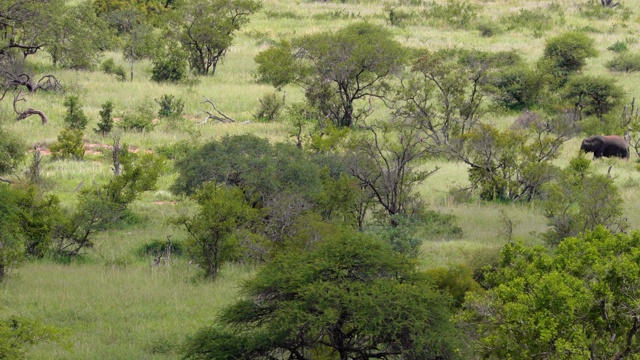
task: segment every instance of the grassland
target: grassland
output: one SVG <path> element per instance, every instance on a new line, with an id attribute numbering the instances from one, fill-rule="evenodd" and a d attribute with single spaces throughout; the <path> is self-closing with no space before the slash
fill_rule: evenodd
<path id="1" fill-rule="evenodd" d="M 166 223 L 167 218 L 176 214 L 175 197 L 167 190 L 175 176 L 168 171 L 160 180 L 157 190 L 145 193 L 131 208 L 139 220 L 123 228 L 102 233 L 96 238 L 96 246 L 78 262 L 62 264 L 46 260 L 26 264 L 14 270 L 8 280 L 0 284 L 0 311 L 3 315 L 18 314 L 67 329 L 74 344 L 72 353 L 47 343 L 32 347 L 29 359 L 176 359 L 179 344 L 197 329 L 210 323 L 220 308 L 237 298 L 238 284 L 255 270 L 238 264 L 224 268 L 218 281 L 212 284 L 194 280 L 197 270 L 178 257 L 169 266 L 151 267 L 151 259 L 138 257 L 135 251 L 144 243 L 171 235 L 179 239 L 180 232 Z M 78 94 L 90 119 L 89 129 L 96 126 L 101 105 L 109 100 L 114 101 L 116 113 L 131 110 L 144 103 L 155 106 L 153 100 L 169 93 L 185 101 L 185 113 L 191 124 L 178 130 L 161 123 L 155 130 L 145 133 L 123 133 L 123 142 L 138 149 L 149 150 L 181 140 L 204 141 L 230 134 L 252 133 L 276 141 L 290 141 L 287 123 L 258 123 L 251 118 L 259 105 L 258 99 L 274 89 L 254 82 L 256 66 L 252 58 L 271 43 L 309 33 L 339 28 L 351 22 L 362 20 L 388 25 L 386 6 L 396 2 L 378 0 L 341 3 L 265 0 L 264 7 L 238 35 L 234 44 L 213 77 L 206 77 L 191 85 L 156 84 L 149 81 L 149 61 L 136 62 L 134 80 L 123 82 L 100 72 L 82 72 L 52 69 L 45 54 L 36 57 L 40 70 L 58 75 L 68 94 Z M 521 28 L 503 31 L 491 37 L 483 37 L 473 27 L 462 29 L 421 19 L 399 27 L 389 27 L 399 41 L 411 47 L 435 49 L 449 47 L 461 47 L 482 50 L 519 50 L 531 63 L 541 56 L 546 38 L 568 30 L 584 30 L 594 39 L 600 56 L 589 61 L 586 72 L 616 78 L 631 98 L 640 96 L 640 74 L 609 73 L 603 65 L 615 55 L 606 48 L 618 41 L 626 41 L 631 51 L 640 52 L 640 0 L 623 0 L 622 5 L 630 14 L 627 20 L 618 15 L 601 19 L 580 16 L 580 9 L 588 0 L 558 2 L 509 0 L 505 1 L 471 0 L 479 9 L 479 16 L 498 25 L 507 14 L 519 14 L 523 9 L 551 14 L 552 22 L 542 29 Z M 459 240 L 431 240 L 423 245 L 419 263 L 425 268 L 480 260 L 496 252 L 506 240 L 501 231 L 505 217 L 513 222 L 514 237 L 529 243 L 540 243 L 537 233 L 545 230 L 545 222 L 536 204 L 456 203 L 449 194 L 450 188 L 467 184 L 467 168 L 461 164 L 432 161 L 423 166 L 442 168 L 418 189 L 432 208 L 456 215 L 465 235 Z M 73 206 L 78 185 L 83 182 L 100 181 L 111 175 L 107 156 L 98 153 L 81 162 L 43 160 L 43 173 L 48 190 L 60 196 L 65 206 Z M 43 127 L 36 118 L 4 123 L 6 128 L 22 137 L 29 144 L 51 144 L 62 128 L 64 94 L 39 93 L 28 97 L 28 106 L 45 111 L 52 121 Z M 636 168 L 638 158 L 634 155 L 629 162 L 607 159 L 593 163 L 597 171 L 605 173 L 610 167 L 623 196 L 626 217 L 632 229 L 640 229 L 640 173 Z M 199 124 L 209 106 L 202 101 L 211 99 L 223 112 L 240 121 L 232 124 L 215 123 Z M 580 138 L 566 143 L 558 163 L 563 166 L 578 152 Z M 287 103 L 291 104 L 303 98 L 298 88 L 286 87 Z M 498 125 L 508 126 L 516 116 L 509 114 L 486 119 Z M 87 143 L 110 143 L 109 139 L 87 130 Z M 410 13 L 420 9 L 410 5 L 397 5 L 397 9 Z M 118 64 L 125 65 L 121 54 L 109 54 Z M 13 110 L 6 100 L 2 104 L 8 118 Z"/>

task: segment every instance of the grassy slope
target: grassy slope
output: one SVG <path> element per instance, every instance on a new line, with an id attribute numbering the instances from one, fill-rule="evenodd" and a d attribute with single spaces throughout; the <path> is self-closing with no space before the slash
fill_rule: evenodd
<path id="1" fill-rule="evenodd" d="M 154 359 L 175 358 L 176 345 L 196 329 L 210 323 L 219 309 L 235 299 L 239 281 L 252 271 L 238 266 L 224 269 L 220 280 L 212 285 L 192 281 L 196 271 L 182 260 L 175 261 L 170 267 L 152 268 L 149 259 L 138 259 L 133 252 L 143 243 L 173 234 L 179 239 L 180 233 L 165 223 L 166 218 L 176 213 L 168 188 L 174 176 L 167 174 L 161 180 L 159 189 L 146 194 L 133 205 L 134 212 L 145 221 L 99 235 L 95 249 L 87 255 L 85 263 L 62 265 L 46 262 L 31 263 L 15 270 L 12 277 L 0 286 L 1 313 L 20 314 L 70 329 L 75 346 L 72 354 L 48 344 L 34 346 L 29 357 L 35 359 Z M 134 82 L 119 82 L 106 74 L 54 70 L 70 92 L 79 94 L 91 121 L 89 128 L 96 127 L 100 106 L 109 99 L 115 102 L 117 112 L 132 109 L 145 101 L 151 104 L 163 94 L 173 94 L 187 101 L 185 111 L 193 122 L 203 118 L 204 98 L 210 99 L 227 114 L 241 121 L 250 120 L 261 96 L 273 89 L 253 82 L 255 66 L 252 58 L 270 42 L 312 32 L 338 28 L 352 21 L 364 18 L 377 23 L 384 23 L 384 1 L 364 1 L 359 4 L 314 3 L 288 0 L 266 0 L 264 8 L 239 35 L 236 42 L 214 77 L 204 79 L 192 86 L 159 85 L 148 82 L 148 62 L 137 63 Z M 465 234 L 462 239 L 453 241 L 431 241 L 424 244 L 421 259 L 424 268 L 481 259 L 497 251 L 504 242 L 500 229 L 504 214 L 514 222 L 514 236 L 531 243 L 539 242 L 534 233 L 544 231 L 546 225 L 535 205 L 455 204 L 448 194 L 449 188 L 466 184 L 466 167 L 452 163 L 430 163 L 427 167 L 440 166 L 441 170 L 419 188 L 432 207 L 457 215 Z M 590 27 L 598 31 L 590 34 L 596 41 L 600 56 L 589 61 L 587 72 L 616 77 L 632 98 L 640 96 L 639 74 L 609 74 L 603 66 L 614 54 L 605 49 L 617 40 L 629 42 L 631 51 L 639 51 L 640 14 L 634 13 L 629 21 L 581 19 L 576 16 L 578 0 L 560 3 L 565 20 L 542 34 L 527 30 L 506 32 L 490 38 L 481 38 L 478 32 L 418 25 L 392 29 L 400 41 L 414 47 L 438 48 L 453 46 L 492 50 L 518 49 L 532 62 L 541 55 L 546 37 L 568 30 Z M 177 131 L 162 126 L 147 134 L 124 134 L 123 141 L 143 150 L 194 137 L 200 140 L 217 138 L 225 134 L 253 133 L 277 141 L 287 141 L 287 127 L 283 124 L 220 124 L 192 125 L 188 131 Z M 85 162 L 44 162 L 44 173 L 50 189 L 61 197 L 65 204 L 72 206 L 78 184 L 101 180 L 110 175 L 109 165 L 100 154 L 89 156 Z M 38 94 L 28 97 L 28 106 L 44 110 L 52 120 L 48 126 L 41 126 L 35 117 L 7 125 L 23 137 L 30 144 L 47 144 L 53 142 L 62 127 L 63 94 Z M 631 228 L 640 228 L 640 174 L 635 169 L 636 156 L 630 161 L 604 160 L 593 164 L 598 171 L 606 172 L 609 165 L 621 188 Z M 471 1 L 482 7 L 481 15 L 497 20 L 500 14 L 516 13 L 522 9 L 546 8 L 551 2 L 510 0 L 506 1 Z M 576 153 L 580 139 L 572 139 L 565 147 L 559 163 L 564 165 Z M 297 88 L 286 88 L 288 104 L 299 100 L 303 97 Z M 109 143 L 109 139 L 87 132 L 88 142 Z M 513 116 L 490 119 L 495 123 L 506 126 L 513 120 Z M 622 1 L 628 9 L 638 9 L 640 0 Z M 41 56 L 38 60 L 46 69 L 47 59 Z M 118 63 L 124 64 L 119 54 L 112 54 Z"/>

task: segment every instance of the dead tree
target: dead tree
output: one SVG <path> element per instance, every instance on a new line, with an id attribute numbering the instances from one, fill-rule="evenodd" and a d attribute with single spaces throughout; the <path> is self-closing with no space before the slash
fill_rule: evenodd
<path id="1" fill-rule="evenodd" d="M 603 6 L 607 8 L 613 8 L 619 5 L 619 2 L 615 2 L 614 4 L 613 0 L 601 0 L 602 7 Z"/>
<path id="2" fill-rule="evenodd" d="M 15 97 L 14 96 L 13 105 L 14 111 L 18 114 L 17 121 L 22 120 L 32 115 L 36 115 L 40 116 L 43 125 L 48 123 L 48 118 L 45 113 L 39 110 L 31 108 L 27 108 L 26 110 L 20 111 L 17 108 L 17 103 L 20 101 L 26 101 L 22 96 L 22 91 L 21 89 Z"/>
<path id="3" fill-rule="evenodd" d="M 113 143 L 112 154 L 113 164 L 114 164 L 112 169 L 114 173 L 115 176 L 120 176 L 122 173 L 120 158 L 121 150 L 122 152 L 123 147 L 120 143 L 120 136 L 118 135 L 114 135 L 113 138 Z"/>

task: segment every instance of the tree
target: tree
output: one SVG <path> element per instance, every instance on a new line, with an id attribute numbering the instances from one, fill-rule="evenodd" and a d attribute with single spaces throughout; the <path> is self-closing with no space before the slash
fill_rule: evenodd
<path id="1" fill-rule="evenodd" d="M 539 246 L 531 247 L 518 243 L 509 243 L 502 249 L 500 263 L 485 273 L 485 285 L 490 288 L 484 293 L 468 294 L 460 324 L 467 326 L 478 354 L 487 359 L 532 358 L 559 359 L 635 359 L 640 351 L 640 340 L 638 336 L 638 307 L 640 296 L 640 267 L 638 260 L 639 233 L 613 235 L 603 227 L 597 227 L 592 231 L 587 231 L 584 235 L 564 239 L 556 249 L 549 250 Z"/>
<path id="2" fill-rule="evenodd" d="M 145 16 L 138 8 L 131 6 L 109 12 L 107 15 L 109 23 L 117 29 L 120 34 L 126 37 L 123 49 L 124 58 L 129 61 L 130 69 L 130 81 L 133 81 L 135 61 L 146 57 L 152 57 L 155 50 L 156 44 L 152 26 L 147 23 Z"/>
<path id="3" fill-rule="evenodd" d="M 114 105 L 112 101 L 108 101 L 103 104 L 99 113 L 101 119 L 99 123 L 98 122 L 98 127 L 94 129 L 95 132 L 100 134 L 105 135 L 110 133 L 113 127 L 114 120 L 113 119 L 113 113 Z"/>
<path id="4" fill-rule="evenodd" d="M 67 129 L 84 131 L 88 122 L 88 119 L 82 110 L 82 106 L 79 100 L 78 96 L 71 95 L 66 97 L 63 104 L 67 109 L 66 116 L 65 114 L 64 121 Z"/>
<path id="5" fill-rule="evenodd" d="M 64 1 L 58 0 L 26 0 L 22 1 L 6 0 L 0 1 L 0 18 L 3 19 L 0 23 L 0 33 L 2 34 L 0 44 L 0 59 L 6 55 L 15 51 L 22 54 L 24 58 L 37 52 L 49 44 L 50 39 L 49 35 L 56 16 L 60 15 L 60 10 L 64 8 Z"/>
<path id="6" fill-rule="evenodd" d="M 249 21 L 249 16 L 261 8 L 261 2 L 254 0 L 196 0 L 182 3 L 170 25 L 172 33 L 176 34 L 184 51 L 188 53 L 190 68 L 200 75 L 214 75 L 219 61 L 226 53 L 232 44 L 235 32 Z"/>
<path id="7" fill-rule="evenodd" d="M 268 199 L 279 193 L 299 194 L 309 197 L 320 190 L 320 184 L 317 166 L 305 158 L 305 154 L 291 144 L 269 144 L 268 140 L 251 135 L 224 136 L 220 141 L 212 141 L 199 148 L 192 150 L 184 157 L 175 162 L 175 166 L 179 174 L 175 182 L 172 186 L 172 191 L 179 194 L 192 194 L 200 187 L 209 182 L 239 187 L 243 191 L 248 203 L 255 207 L 262 207 Z"/>
<path id="8" fill-rule="evenodd" d="M 57 344 L 68 350 L 71 348 L 71 344 L 67 337 L 69 335 L 63 330 L 53 326 L 44 325 L 39 322 L 16 316 L 13 316 L 0 321 L 0 358 L 8 360 L 17 360 L 26 358 L 27 353 L 25 346 L 34 344 L 40 342 L 52 342 Z"/>
<path id="9" fill-rule="evenodd" d="M 98 62 L 101 52 L 110 41 L 112 34 L 103 18 L 97 16 L 90 2 L 84 2 L 74 6 L 66 4 L 60 10 L 60 15 L 53 18 L 50 31 L 50 38 L 44 48 L 50 55 L 54 66 L 60 65 L 65 68 L 80 69 L 92 69 Z"/>
<path id="10" fill-rule="evenodd" d="M 184 215 L 174 219 L 174 223 L 185 228 L 190 238 L 186 243 L 187 249 L 194 261 L 204 269 L 205 274 L 211 281 L 216 279 L 220 268 L 223 264 L 239 256 L 240 252 L 239 243 L 235 235 L 239 228 L 248 226 L 252 220 L 257 219 L 258 211 L 247 204 L 242 192 L 239 188 L 223 186 L 219 187 L 210 182 L 193 196 L 200 208 L 198 213 L 192 217 Z"/>
<path id="11" fill-rule="evenodd" d="M 595 117 L 598 124 L 595 133 L 600 133 L 601 129 L 606 129 L 614 132 L 619 132 L 622 124 L 609 120 L 608 117 L 613 111 L 618 110 L 623 102 L 625 94 L 623 89 L 616 83 L 614 79 L 584 75 L 577 75 L 569 78 L 563 89 L 563 97 L 572 107 L 579 120 L 591 116 Z M 605 131 L 604 134 L 610 134 Z"/>
<path id="12" fill-rule="evenodd" d="M 542 236 L 551 244 L 557 244 L 564 238 L 577 235 L 593 229 L 601 225 L 613 233 L 625 231 L 628 225 L 623 217 L 622 199 L 612 179 L 606 175 L 596 174 L 589 170 L 590 161 L 581 155 L 571 160 L 569 167 L 562 172 L 560 177 L 546 185 L 543 189 L 543 209 L 549 228 Z"/>
<path id="13" fill-rule="evenodd" d="M 319 110 L 322 115 L 328 117 L 337 126 L 350 126 L 368 116 L 371 110 L 371 98 L 384 99 L 388 89 L 387 78 L 401 70 L 406 58 L 407 52 L 403 46 L 392 38 L 392 34 L 382 27 L 369 23 L 364 22 L 349 25 L 335 32 L 324 32 L 295 39 L 291 44 L 283 42 L 256 57 L 260 79 L 279 87 L 289 82 L 293 82 L 303 87 L 308 103 Z M 368 100 L 368 106 L 356 108 L 358 100 Z"/>
<path id="14" fill-rule="evenodd" d="M 449 316 L 449 298 L 432 288 L 427 280 L 415 271 L 414 264 L 390 250 L 388 246 L 364 234 L 355 231 L 337 230 L 310 251 L 286 253 L 266 265 L 255 277 L 244 284 L 242 290 L 245 297 L 224 310 L 217 325 L 203 329 L 187 344 L 184 355 L 185 359 L 261 359 L 288 358 L 302 360 L 326 356 L 344 359 L 396 358 L 419 359 L 451 359 L 457 357 L 454 338 L 456 334 Z"/>

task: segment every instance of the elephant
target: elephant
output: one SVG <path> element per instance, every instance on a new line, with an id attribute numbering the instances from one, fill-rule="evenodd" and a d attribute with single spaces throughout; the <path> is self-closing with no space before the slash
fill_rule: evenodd
<path id="1" fill-rule="evenodd" d="M 623 137 L 615 135 L 595 135 L 587 138 L 583 140 L 580 149 L 582 151 L 594 153 L 594 158 L 599 158 L 603 156 L 608 157 L 619 157 L 628 159 L 630 154 L 629 149 L 629 145 Z"/>

